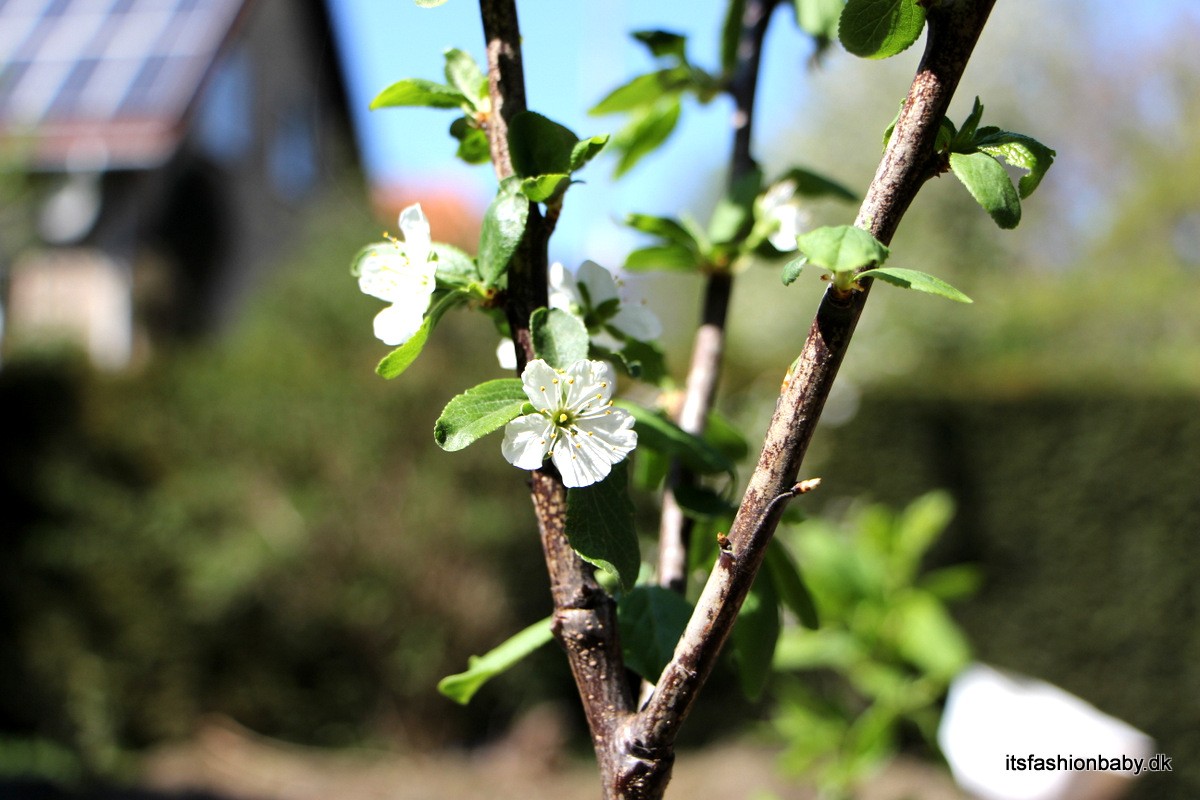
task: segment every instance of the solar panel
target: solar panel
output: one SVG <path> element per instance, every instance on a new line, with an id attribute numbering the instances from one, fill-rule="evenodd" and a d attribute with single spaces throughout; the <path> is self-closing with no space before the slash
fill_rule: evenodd
<path id="1" fill-rule="evenodd" d="M 85 151 L 108 167 L 150 167 L 166 159 L 178 144 L 186 115 L 221 47 L 227 40 L 249 0 L 0 0 L 0 136 L 24 139 L 37 167 L 59 168 Z"/>

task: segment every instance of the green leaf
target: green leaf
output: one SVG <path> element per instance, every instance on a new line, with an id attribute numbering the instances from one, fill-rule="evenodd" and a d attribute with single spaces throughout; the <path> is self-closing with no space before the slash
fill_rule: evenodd
<path id="1" fill-rule="evenodd" d="M 701 246 L 695 235 L 681 223 L 675 219 L 642 214 L 628 214 L 625 220 L 625 224 L 634 229 L 657 237 L 667 242 L 681 246 L 693 252 L 699 253 Z"/>
<path id="2" fill-rule="evenodd" d="M 702 486 L 682 484 L 676 487 L 673 491 L 674 499 L 687 517 L 694 519 L 707 519 L 711 518 L 726 519 L 731 519 L 737 510 L 736 506 L 712 490 Z"/>
<path id="3" fill-rule="evenodd" d="M 1018 186 L 1020 199 L 1026 198 L 1035 190 L 1052 164 L 1057 152 L 1031 137 L 992 128 L 980 129 L 974 144 L 979 150 L 998 158 L 1003 158 L 1011 165 L 1029 171 L 1020 178 Z"/>
<path id="4" fill-rule="evenodd" d="M 630 271 L 666 270 L 677 271 L 696 271 L 704 265 L 704 259 L 696 252 L 680 244 L 670 244 L 642 248 L 629 252 L 623 267 Z"/>
<path id="5" fill-rule="evenodd" d="M 468 668 L 465 672 L 445 677 L 437 684 L 438 691 L 455 702 L 466 705 L 482 685 L 492 678 L 506 671 L 535 651 L 552 640 L 552 617 L 547 617 L 521 631 L 484 655 L 468 657 Z"/>
<path id="6" fill-rule="evenodd" d="M 666 94 L 677 94 L 690 82 L 691 72 L 685 67 L 673 67 L 638 76 L 614 90 L 589 110 L 589 115 L 598 116 L 632 111 L 652 106 Z"/>
<path id="7" fill-rule="evenodd" d="M 450 291 L 432 305 L 416 334 L 406 342 L 398 347 L 380 361 L 376 368 L 377 374 L 386 379 L 392 379 L 399 376 L 412 364 L 422 351 L 430 333 L 446 310 L 465 299 L 466 293 L 459 291 Z"/>
<path id="8" fill-rule="evenodd" d="M 488 80 L 472 56 L 461 50 L 454 48 L 450 48 L 445 51 L 445 76 L 449 84 L 458 89 L 473 109 L 479 111 L 490 107 Z"/>
<path id="9" fill-rule="evenodd" d="M 455 88 L 422 79 L 411 78 L 396 82 L 379 93 L 370 104 L 370 110 L 386 107 L 414 106 L 440 108 L 459 108 L 467 103 L 467 98 Z"/>
<path id="10" fill-rule="evenodd" d="M 749 455 L 750 444 L 737 426 L 718 412 L 714 411 L 708 415 L 704 431 L 703 439 L 714 447 L 732 462 L 740 461 Z"/>
<path id="11" fill-rule="evenodd" d="M 397 377 L 405 371 L 416 359 L 423 349 L 433 326 L 433 319 L 427 316 L 418 330 L 409 340 L 395 349 L 381 360 L 376 368 L 377 374 L 386 379 L 392 379 Z"/>
<path id="12" fill-rule="evenodd" d="M 532 177 L 550 174 L 570 174 L 572 154 L 580 140 L 571 130 L 535 112 L 525 111 L 515 115 L 509 124 L 508 141 L 514 170 L 519 177 Z"/>
<path id="13" fill-rule="evenodd" d="M 565 190 L 571 183 L 570 174 L 548 174 L 522 179 L 519 190 L 532 202 L 546 202 Z"/>
<path id="14" fill-rule="evenodd" d="M 985 152 L 965 153 L 950 153 L 950 168 L 975 199 L 1002 229 L 1016 228 L 1020 220 L 1021 212 L 1019 196 L 1003 166 L 992 156 Z"/>
<path id="15" fill-rule="evenodd" d="M 521 381 L 515 377 L 489 381 L 474 387 L 450 400 L 435 423 L 434 432 L 435 441 L 445 451 L 457 451 L 463 449 L 480 438 L 502 427 L 520 415 L 527 400 Z"/>
<path id="16" fill-rule="evenodd" d="M 949 493 L 944 491 L 931 491 L 912 501 L 896 519 L 894 536 L 893 553 L 898 581 L 907 586 L 915 580 L 923 557 L 935 541 L 946 529 L 954 515 L 954 502 Z"/>
<path id="17" fill-rule="evenodd" d="M 926 12 L 919 0 L 848 0 L 841 14 L 838 31 L 839 39 L 848 52 L 864 58 L 881 59 L 896 55 L 911 46 L 919 37 L 924 27 Z"/>
<path id="18" fill-rule="evenodd" d="M 865 266 L 884 262 L 890 253 L 889 249 L 864 230 L 853 226 L 843 225 L 821 227 L 799 236 L 797 242 L 798 251 L 807 258 L 808 262 L 836 274 L 853 271 Z"/>
<path id="19" fill-rule="evenodd" d="M 785 180 L 792 180 L 796 186 L 796 194 L 805 197 L 828 197 L 849 202 L 856 202 L 858 199 L 856 195 L 843 185 L 831 179 L 800 167 L 796 167 L 781 175 L 774 183 L 779 183 Z"/>
<path id="20" fill-rule="evenodd" d="M 903 657 L 936 678 L 947 681 L 964 668 L 971 658 L 970 647 L 961 631 L 941 603 L 928 594 L 915 591 L 902 596 L 891 608 L 892 622 L 887 629 L 895 631 L 895 644 Z"/>
<path id="21" fill-rule="evenodd" d="M 626 339 L 620 355 L 627 365 L 634 376 L 647 383 L 654 385 L 660 385 L 668 375 L 663 350 L 653 342 L 643 342 L 632 339 Z"/>
<path id="22" fill-rule="evenodd" d="M 506 272 L 510 261 L 524 234 L 529 208 L 529 199 L 519 191 L 520 179 L 508 179 L 502 183 L 498 193 L 484 215 L 481 231 L 478 262 L 480 274 L 486 285 L 493 287 Z"/>
<path id="23" fill-rule="evenodd" d="M 797 23 L 801 29 L 817 40 L 818 45 L 836 38 L 838 29 L 839 20 L 846 0 L 794 0 L 794 5 Z"/>
<path id="24" fill-rule="evenodd" d="M 613 146 L 621 155 L 614 173 L 618 177 L 626 173 L 644 157 L 659 147 L 670 135 L 676 127 L 681 111 L 681 105 L 678 95 L 671 94 L 663 97 L 651 106 L 643 109 L 614 137 Z"/>
<path id="25" fill-rule="evenodd" d="M 815 603 L 803 579 L 800 569 L 784 545 L 778 539 L 772 539 L 766 551 L 764 565 L 777 593 L 785 606 L 792 610 L 805 628 L 816 630 L 819 626 L 819 619 Z"/>
<path id="26" fill-rule="evenodd" d="M 857 278 L 873 277 L 902 288 L 907 288 L 943 297 L 950 300 L 963 303 L 973 303 L 972 299 L 951 285 L 934 276 L 915 270 L 900 268 L 885 267 L 868 270 L 859 274 Z"/>
<path id="27" fill-rule="evenodd" d="M 721 58 L 722 70 L 727 74 L 731 74 L 737 63 L 738 48 L 743 27 L 742 23 L 745 7 L 745 0 L 729 0 L 727 9 L 722 29 L 721 46 Z"/>
<path id="28" fill-rule="evenodd" d="M 743 604 L 731 634 L 732 654 L 737 664 L 740 683 L 744 693 L 752 702 L 760 698 L 771 673 L 773 658 L 781 628 L 779 600 L 771 580 L 762 580 L 760 575 L 760 579 L 755 581 Z"/>
<path id="29" fill-rule="evenodd" d="M 477 164 L 488 163 L 491 157 L 489 141 L 485 132 L 471 121 L 467 116 L 456 118 L 451 124 L 449 129 L 450 135 L 459 141 L 459 145 L 455 153 L 456 157 L 469 164 Z"/>
<path id="30" fill-rule="evenodd" d="M 972 111 L 954 137 L 951 147 L 955 150 L 962 152 L 970 152 L 970 150 L 959 150 L 968 146 L 973 142 L 976 135 L 976 131 L 981 120 L 984 107 L 977 95 L 973 105 Z"/>
<path id="31" fill-rule="evenodd" d="M 799 276 L 803 268 L 808 262 L 807 256 L 801 255 L 791 260 L 784 265 L 781 275 L 782 282 L 784 286 L 790 286 Z"/>
<path id="32" fill-rule="evenodd" d="M 643 447 L 661 452 L 679 459 L 688 469 L 697 474 L 733 473 L 734 465 L 719 451 L 703 440 L 684 431 L 659 413 L 626 401 L 615 401 L 615 405 L 627 411 L 634 417 L 639 449 Z"/>
<path id="33" fill-rule="evenodd" d="M 606 133 L 581 140 L 573 146 L 569 160 L 570 173 L 574 173 L 584 166 L 603 150 L 610 138 Z"/>
<path id="34" fill-rule="evenodd" d="M 624 594 L 618 599 L 617 614 L 625 662 L 628 667 L 648 681 L 655 683 L 670 660 L 691 616 L 692 607 L 682 595 L 660 586 L 639 586 Z"/>
<path id="35" fill-rule="evenodd" d="M 481 279 L 474 259 L 460 249 L 451 245 L 443 243 L 433 243 L 433 250 L 437 262 L 436 275 L 437 280 L 440 284 L 458 289 L 465 289 L 473 284 L 477 284 Z"/>
<path id="36" fill-rule="evenodd" d="M 687 63 L 686 54 L 686 36 L 662 30 L 633 31 L 632 36 L 636 40 L 647 46 L 653 56 L 660 58 L 674 56 L 682 63 Z"/>
<path id="37" fill-rule="evenodd" d="M 577 317 L 562 309 L 539 308 L 533 312 L 530 319 L 531 331 L 535 353 L 552 367 L 559 369 L 566 369 L 576 362 L 588 358 L 589 342 L 588 332 L 583 322 Z"/>
<path id="38" fill-rule="evenodd" d="M 709 238 L 716 243 L 732 243 L 743 238 L 752 224 L 754 203 L 761 190 L 762 172 L 756 168 L 749 171 L 738 179 L 726 195 L 722 196 L 715 207 L 708 229 Z"/>
<path id="39" fill-rule="evenodd" d="M 572 547 L 583 559 L 617 578 L 625 589 L 631 588 L 636 580 L 640 565 L 640 550 L 633 517 L 633 507 L 628 494 L 625 463 L 618 463 L 605 480 L 589 486 L 568 489 L 565 531 Z"/>

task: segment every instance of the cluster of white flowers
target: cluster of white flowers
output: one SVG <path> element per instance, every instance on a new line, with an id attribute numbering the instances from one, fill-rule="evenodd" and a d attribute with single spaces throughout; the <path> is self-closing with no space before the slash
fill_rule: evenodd
<path id="1" fill-rule="evenodd" d="M 661 323 L 643 301 L 621 298 L 619 290 L 622 284 L 609 270 L 590 260 L 584 262 L 574 276 L 560 263 L 551 264 L 549 276 L 549 307 L 569 312 L 584 321 L 595 343 L 612 351 L 620 351 L 624 345 L 623 340 L 653 341 L 662 334 Z M 497 357 L 503 369 L 515 369 L 517 364 L 514 346 L 510 340 L 505 340 L 497 347 Z"/>
<path id="2" fill-rule="evenodd" d="M 434 260 L 429 223 L 418 203 L 404 208 L 399 217 L 399 226 L 403 241 L 392 240 L 375 246 L 359 263 L 359 287 L 365 293 L 392 304 L 377 314 L 374 320 L 375 335 L 386 344 L 396 346 L 404 344 L 419 330 L 430 304 L 435 287 L 436 260 Z"/>
<path id="3" fill-rule="evenodd" d="M 508 422 L 501 450 L 505 458 L 520 469 L 539 469 L 548 457 L 559 471 L 566 487 L 583 487 L 602 481 L 638 444 L 632 416 L 611 404 L 616 385 L 611 366 L 601 361 L 580 360 L 565 369 L 555 369 L 540 358 L 527 363 L 522 375 L 523 389 L 535 411 Z M 398 219 L 402 240 L 391 239 L 372 247 L 358 262 L 359 286 L 363 292 L 391 304 L 374 318 L 375 335 L 388 345 L 399 346 L 411 339 L 422 325 L 436 287 L 436 262 L 428 221 L 418 203 L 405 208 Z M 605 268 L 586 261 L 575 278 L 555 263 L 550 276 L 550 305 L 581 317 L 602 336 L 608 330 L 621 337 L 648 340 L 659 337 L 662 325 L 642 304 L 621 304 L 615 279 Z M 501 348 L 502 364 L 507 354 L 510 369 L 517 365 L 511 341 Z M 610 334 L 615 350 L 623 344 Z"/>
<path id="4" fill-rule="evenodd" d="M 611 399 L 616 386 L 611 367 L 606 362 L 587 360 L 577 361 L 565 370 L 556 370 L 539 358 L 527 364 L 522 375 L 523 388 L 535 412 L 516 418 L 507 424 L 502 447 L 503 456 L 516 467 L 530 470 L 539 469 L 548 457 L 558 469 L 566 487 L 582 487 L 601 481 L 637 446 L 637 433 L 633 430 L 634 420 L 626 411 L 612 407 Z"/>

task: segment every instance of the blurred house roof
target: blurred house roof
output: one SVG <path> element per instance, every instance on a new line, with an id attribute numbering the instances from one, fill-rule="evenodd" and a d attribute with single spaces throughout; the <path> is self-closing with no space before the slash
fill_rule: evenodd
<path id="1" fill-rule="evenodd" d="M 0 0 L 0 135 L 22 141 L 22 155 L 41 169 L 79 168 L 89 169 L 148 168 L 163 163 L 175 150 L 183 136 L 190 110 L 223 45 L 229 40 L 252 0 Z"/>

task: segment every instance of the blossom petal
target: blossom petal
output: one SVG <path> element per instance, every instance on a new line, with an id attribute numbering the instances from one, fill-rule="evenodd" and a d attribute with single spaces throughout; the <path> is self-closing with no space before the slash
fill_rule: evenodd
<path id="1" fill-rule="evenodd" d="M 540 411 L 549 411 L 559 409 L 561 405 L 560 374 L 542 359 L 535 359 L 528 362 L 522 374 L 523 389 L 531 403 Z"/>
<path id="2" fill-rule="evenodd" d="M 645 306 L 638 304 L 622 304 L 617 313 L 613 317 L 608 324 L 627 337 L 643 342 L 656 340 L 662 333 L 662 326 L 656 315 Z M 795 243 L 793 239 L 793 248 Z"/>
<path id="3" fill-rule="evenodd" d="M 408 260 L 397 245 L 388 242 L 375 245 L 369 254 L 362 259 L 359 266 L 359 287 L 362 292 L 379 299 L 391 302 L 402 294 L 406 282 L 405 271 L 408 265 Z"/>
<path id="4" fill-rule="evenodd" d="M 419 308 L 413 305 L 406 305 L 397 303 L 387 307 L 378 313 L 374 319 L 374 330 L 376 337 L 388 345 L 397 346 L 404 344 L 420 329 L 427 304 Z"/>
<path id="5" fill-rule="evenodd" d="M 574 413 L 584 412 L 587 407 L 603 406 L 611 399 L 615 386 L 611 367 L 604 361 L 581 360 L 574 363 L 565 371 L 566 389 L 564 400 L 564 407 Z"/>
<path id="6" fill-rule="evenodd" d="M 575 276 L 581 290 L 586 290 L 585 304 L 588 309 L 594 309 L 607 301 L 619 298 L 616 283 L 612 273 L 600 265 L 590 260 L 583 262 Z"/>
<path id="7" fill-rule="evenodd" d="M 531 414 L 521 416 L 506 424 L 501 454 L 516 467 L 529 470 L 537 469 L 541 467 L 551 446 L 554 425 L 544 414 Z"/>
<path id="8" fill-rule="evenodd" d="M 559 261 L 550 265 L 548 280 L 549 298 L 549 307 L 567 311 L 571 311 L 573 306 L 579 305 L 581 301 L 580 295 L 574 278 Z"/>
<path id="9" fill-rule="evenodd" d="M 404 240 L 405 250 L 411 261 L 415 264 L 422 264 L 428 262 L 432 248 L 431 233 L 429 222 L 419 204 L 414 204 L 407 207 L 400 213 L 398 224 Z"/>
<path id="10" fill-rule="evenodd" d="M 500 342 L 496 350 L 496 356 L 501 368 L 507 370 L 515 370 L 518 364 L 515 344 L 510 338 L 504 338 Z"/>
<path id="11" fill-rule="evenodd" d="M 586 436 L 575 435 L 560 440 L 553 451 L 552 460 L 562 476 L 564 486 L 576 488 L 587 486 L 603 480 L 611 471 L 614 461 L 609 460 L 606 453 Z"/>
<path id="12" fill-rule="evenodd" d="M 620 409 L 613 408 L 601 413 L 578 420 L 577 427 L 589 440 L 602 444 L 611 457 L 613 463 L 619 462 L 635 449 L 637 444 L 637 434 L 634 428 L 634 418 Z"/>

